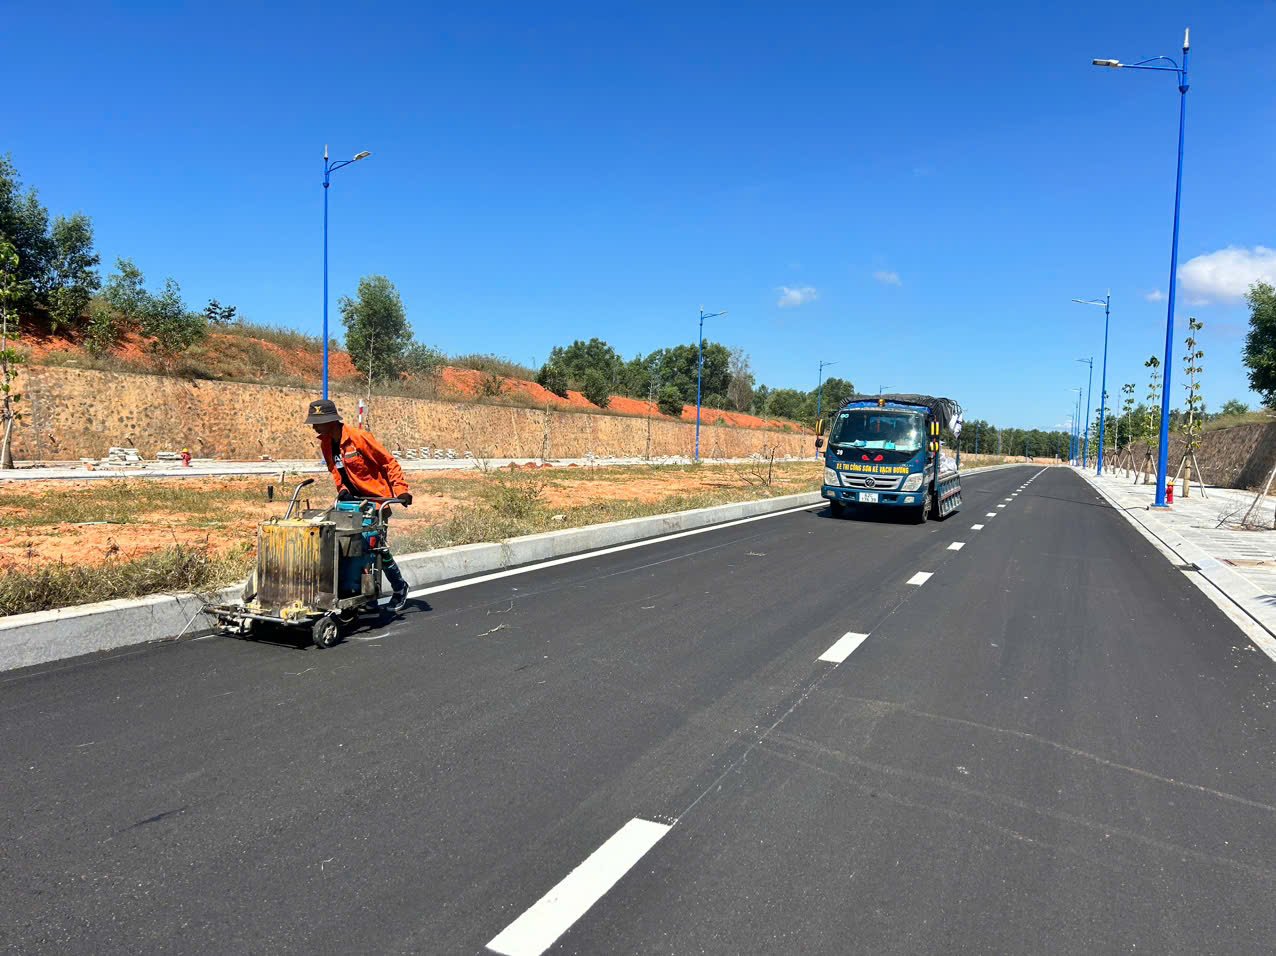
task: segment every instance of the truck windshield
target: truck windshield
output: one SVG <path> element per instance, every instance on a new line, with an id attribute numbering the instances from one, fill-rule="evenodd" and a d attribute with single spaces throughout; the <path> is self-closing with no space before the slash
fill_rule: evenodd
<path id="1" fill-rule="evenodd" d="M 873 452 L 872 460 L 903 461 L 923 448 L 925 437 L 925 423 L 923 414 L 889 409 L 848 409 L 838 413 L 830 437 L 830 446 L 845 449 L 861 449 L 866 453 Z"/>

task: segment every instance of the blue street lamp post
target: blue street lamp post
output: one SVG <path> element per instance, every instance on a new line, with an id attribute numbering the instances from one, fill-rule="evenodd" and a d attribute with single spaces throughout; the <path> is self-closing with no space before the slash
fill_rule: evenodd
<path id="1" fill-rule="evenodd" d="M 1170 271 L 1169 276 L 1165 349 L 1163 362 L 1162 403 L 1156 491 L 1154 507 L 1165 508 L 1168 461 L 1170 394 L 1173 345 L 1173 332 L 1181 200 L 1181 188 L 1183 164 L 1186 96 L 1189 89 L 1188 74 L 1188 59 L 1190 44 L 1190 30 L 1185 30 L 1183 45 L 1183 57 L 1181 66 L 1171 58 L 1162 56 L 1143 60 L 1133 64 L 1124 64 L 1114 59 L 1096 59 L 1092 61 L 1095 66 L 1171 72 L 1176 73 L 1180 95 L 1179 132 Z M 1148 66 L 1157 61 L 1169 62 L 1172 66 Z"/>
<path id="2" fill-rule="evenodd" d="M 1104 300 L 1086 300 L 1072 299 L 1074 303 L 1104 306 L 1105 313 L 1104 347 L 1101 380 L 1101 410 L 1099 428 L 1099 443 L 1097 459 L 1097 475 L 1103 475 L 1106 414 L 1106 368 L 1107 360 L 1111 294 L 1109 289 Z"/>
<path id="3" fill-rule="evenodd" d="M 701 414 L 703 351 L 703 323 L 706 318 L 711 318 L 728 314 L 726 310 L 715 313 L 706 313 L 701 305 L 699 312 L 698 354 L 697 383 L 696 426 L 695 437 L 695 452 L 694 461 L 699 462 Z"/>
<path id="4" fill-rule="evenodd" d="M 837 363 L 837 361 L 828 361 L 820 360 L 817 389 L 817 408 L 816 421 L 819 422 L 822 412 L 822 399 L 823 369 Z M 816 457 L 819 458 L 819 448 L 816 451 Z"/>
<path id="5" fill-rule="evenodd" d="M 819 363 L 819 372 L 817 388 L 817 413 L 816 418 L 818 422 L 821 415 L 822 407 L 822 387 L 823 379 L 822 377 L 823 369 L 837 363 L 837 361 L 825 361 L 821 360 Z"/>
<path id="6" fill-rule="evenodd" d="M 1077 393 L 1072 415 L 1072 453 L 1071 457 L 1074 464 L 1079 462 L 1080 456 L 1081 400 L 1083 389 L 1079 386 L 1069 389 Z"/>
<path id="7" fill-rule="evenodd" d="M 1082 462 L 1083 468 L 1088 466 L 1089 435 L 1090 417 L 1092 402 L 1093 357 L 1086 359 L 1080 359 L 1076 361 L 1089 364 L 1089 378 L 1086 393 L 1086 413 L 1084 435 L 1084 442 L 1082 448 Z"/>
<path id="8" fill-rule="evenodd" d="M 329 326 L 328 319 L 329 297 L 328 242 L 329 225 L 328 194 L 331 172 L 372 155 L 369 151 L 360 151 L 352 159 L 334 162 L 329 161 L 328 148 L 325 144 L 324 157 L 324 177 L 323 181 L 324 195 L 323 296 L 323 346 L 322 397 L 326 400 L 329 396 Z"/>

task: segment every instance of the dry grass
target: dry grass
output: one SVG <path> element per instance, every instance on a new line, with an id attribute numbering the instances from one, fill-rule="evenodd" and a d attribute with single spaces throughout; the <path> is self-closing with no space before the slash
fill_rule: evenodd
<path id="1" fill-rule="evenodd" d="M 1244 425 L 1257 424 L 1269 424 L 1276 420 L 1276 416 L 1264 411 L 1254 411 L 1241 414 L 1223 416 L 1206 421 L 1202 426 L 1202 431 L 1211 431 Z"/>
<path id="2" fill-rule="evenodd" d="M 166 593 L 204 593 L 223 587 L 243 578 L 249 566 L 248 554 L 215 556 L 206 548 L 175 545 L 137 559 L 118 555 L 105 563 L 90 566 L 60 563 L 32 567 L 6 569 L 0 576 L 0 616 L 27 613 L 101 601 Z"/>
<path id="3" fill-rule="evenodd" d="M 144 594 L 210 590 L 244 577 L 251 563 L 252 529 L 265 515 L 282 513 L 287 492 L 274 478 L 243 479 L 148 479 L 100 480 L 69 488 L 6 486 L 0 513 L 0 529 L 9 537 L 8 557 L 0 561 L 0 616 Z M 818 489 L 822 466 L 813 462 L 776 463 L 771 485 L 758 484 L 732 465 L 603 467 L 411 475 L 417 506 L 395 518 L 391 540 L 396 553 L 502 540 L 528 534 Z M 279 494 L 272 504 L 266 501 L 266 486 L 274 483 Z M 314 499 L 321 506 L 327 488 Z M 36 547 L 49 547 L 43 558 Z"/>

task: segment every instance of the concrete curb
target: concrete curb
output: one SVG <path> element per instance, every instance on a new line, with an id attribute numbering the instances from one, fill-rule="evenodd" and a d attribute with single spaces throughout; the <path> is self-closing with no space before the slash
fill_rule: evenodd
<path id="1" fill-rule="evenodd" d="M 1119 502 L 1090 474 L 1078 471 L 1079 475 L 1105 498 L 1113 508 L 1142 529 L 1188 566 L 1185 570 L 1194 570 L 1227 599 L 1230 603 L 1270 637 L 1276 640 L 1276 622 L 1271 621 L 1272 611 L 1260 600 L 1265 596 L 1261 589 L 1203 549 L 1189 541 L 1154 514 L 1143 508 L 1130 508 Z M 1271 654 L 1267 647 L 1262 647 L 1264 651 Z"/>
<path id="2" fill-rule="evenodd" d="M 204 602 L 235 600 L 243 587 L 241 583 L 215 595 L 157 595 L 139 599 L 120 600 L 0 618 L 0 672 L 134 645 L 167 640 L 210 632 L 213 623 L 202 613 Z M 473 576 L 746 518 L 825 502 L 819 492 L 811 492 L 530 535 L 502 542 L 473 544 L 395 557 L 412 590 Z M 965 476 L 1019 465 L 1012 463 L 970 469 L 961 473 Z"/>

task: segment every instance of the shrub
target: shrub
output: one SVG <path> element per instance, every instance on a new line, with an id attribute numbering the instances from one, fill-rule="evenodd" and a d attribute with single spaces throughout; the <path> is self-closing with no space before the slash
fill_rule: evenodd
<path id="1" fill-rule="evenodd" d="M 681 417 L 684 405 L 682 394 L 675 385 L 666 385 L 660 390 L 657 402 L 660 413 L 677 418 Z"/>
<path id="2" fill-rule="evenodd" d="M 543 497 L 548 483 L 545 479 L 508 476 L 493 471 L 487 479 L 483 491 L 483 496 L 488 506 L 500 517 L 514 519 L 523 519 L 529 517 L 540 509 Z"/>
<path id="3" fill-rule="evenodd" d="M 533 369 L 503 357 L 487 354 L 467 354 L 448 357 L 447 363 L 453 367 L 476 370 L 495 374 L 503 377 L 531 381 L 535 380 L 536 374 Z"/>
<path id="4" fill-rule="evenodd" d="M 603 373 L 596 369 L 591 369 L 586 372 L 581 390 L 586 399 L 600 408 L 605 408 L 610 402 L 610 389 L 609 384 Z"/>
<path id="5" fill-rule="evenodd" d="M 101 356 L 113 350 L 122 340 L 125 330 L 124 323 L 110 307 L 97 303 L 91 310 L 83 341 L 85 349 L 93 356 Z"/>
<path id="6" fill-rule="evenodd" d="M 551 392 L 561 397 L 567 397 L 569 388 L 568 374 L 562 364 L 547 362 L 536 375 L 536 382 Z"/>
<path id="7" fill-rule="evenodd" d="M 479 397 L 490 398 L 498 397 L 505 391 L 505 379 L 500 375 L 494 372 L 485 372 L 478 383 Z"/>

